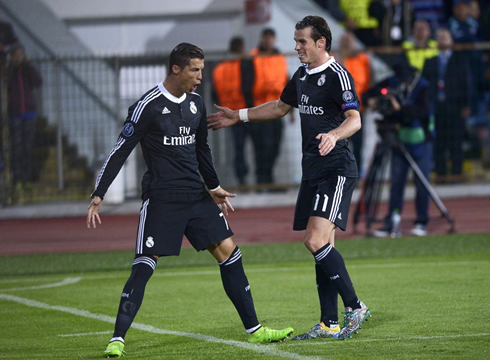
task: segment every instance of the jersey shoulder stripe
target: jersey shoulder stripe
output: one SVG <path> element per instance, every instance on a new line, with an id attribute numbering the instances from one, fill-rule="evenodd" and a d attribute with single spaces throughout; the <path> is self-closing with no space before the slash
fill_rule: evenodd
<path id="1" fill-rule="evenodd" d="M 139 101 L 133 112 L 131 119 L 132 122 L 137 123 L 146 105 L 156 98 L 162 95 L 162 94 L 158 88 L 159 87 L 156 87 L 146 95 L 143 99 Z"/>
<path id="2" fill-rule="evenodd" d="M 334 61 L 331 65 L 332 70 L 338 75 L 341 85 L 341 87 L 343 91 L 350 90 L 352 89 L 351 83 L 347 72 L 341 65 Z"/>

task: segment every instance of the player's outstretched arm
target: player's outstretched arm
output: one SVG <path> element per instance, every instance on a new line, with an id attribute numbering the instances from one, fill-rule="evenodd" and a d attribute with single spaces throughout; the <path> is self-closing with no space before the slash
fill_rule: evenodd
<path id="1" fill-rule="evenodd" d="M 101 224 L 101 220 L 99 214 L 99 210 L 102 204 L 102 200 L 99 196 L 94 196 L 91 201 L 88 208 L 88 212 L 86 221 L 87 223 L 87 227 L 89 230 L 91 226 L 91 224 L 95 230 L 96 227 L 96 219 L 100 225 Z"/>
<path id="2" fill-rule="evenodd" d="M 207 115 L 208 129 L 212 129 L 213 131 L 218 130 L 222 128 L 232 126 L 240 121 L 240 119 L 237 111 L 232 110 L 226 107 L 220 106 L 215 104 L 214 105 L 218 112 Z"/>
<path id="3" fill-rule="evenodd" d="M 240 121 L 246 122 L 249 121 L 259 121 L 270 120 L 285 116 L 292 108 L 291 106 L 286 104 L 280 100 L 272 101 L 251 108 L 236 110 L 232 110 L 228 108 L 216 105 L 215 106 L 219 112 L 207 115 L 208 123 L 208 129 L 212 129 L 214 131 L 222 128 L 231 126 Z"/>
<path id="4" fill-rule="evenodd" d="M 220 187 L 220 188 L 217 189 L 213 191 L 208 191 L 215 202 L 225 215 L 228 215 L 228 208 L 232 211 L 234 211 L 234 209 L 230 202 L 228 198 L 232 198 L 236 197 L 236 194 L 230 193 Z"/>

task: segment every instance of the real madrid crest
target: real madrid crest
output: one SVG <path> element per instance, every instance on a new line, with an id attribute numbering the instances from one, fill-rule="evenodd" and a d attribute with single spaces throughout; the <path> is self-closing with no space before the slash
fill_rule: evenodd
<path id="1" fill-rule="evenodd" d="M 342 99 L 346 102 L 349 102 L 354 100 L 354 96 L 352 92 L 350 91 L 344 91 L 342 95 Z"/>
<path id="2" fill-rule="evenodd" d="M 197 112 L 197 108 L 194 102 L 192 100 L 190 103 L 190 111 L 194 114 L 198 113 Z"/>
<path id="3" fill-rule="evenodd" d="M 146 246 L 150 248 L 154 246 L 154 240 L 152 236 L 149 236 L 146 241 Z"/>
<path id="4" fill-rule="evenodd" d="M 319 79 L 318 78 L 317 84 L 318 86 L 322 86 L 325 83 L 326 79 L 326 75 L 324 74 L 323 73 Z"/>

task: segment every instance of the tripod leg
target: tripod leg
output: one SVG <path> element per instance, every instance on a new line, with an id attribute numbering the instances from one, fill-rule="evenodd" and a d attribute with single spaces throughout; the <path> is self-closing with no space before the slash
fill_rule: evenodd
<path id="1" fill-rule="evenodd" d="M 381 183 L 384 171 L 383 171 L 386 160 L 386 155 L 389 149 L 384 144 L 378 143 L 373 153 L 372 159 L 368 168 L 364 182 L 360 198 L 356 208 L 356 212 L 354 216 L 354 224 L 357 224 L 363 212 L 366 223 L 366 234 L 370 236 L 370 229 L 373 222 L 377 220 L 376 215 L 378 207 L 381 190 Z"/>
<path id="2" fill-rule="evenodd" d="M 451 216 L 439 197 L 431 185 L 426 178 L 413 158 L 403 145 L 399 143 L 399 149 L 406 159 L 413 170 L 418 179 L 419 179 L 434 201 L 443 215 L 451 225 L 450 232 L 453 233 L 455 232 L 455 224 L 454 220 Z"/>

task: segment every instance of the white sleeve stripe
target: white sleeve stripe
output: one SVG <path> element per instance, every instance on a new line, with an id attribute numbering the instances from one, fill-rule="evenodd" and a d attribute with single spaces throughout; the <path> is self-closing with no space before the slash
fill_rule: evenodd
<path id="1" fill-rule="evenodd" d="M 96 180 L 95 188 L 94 192 L 96 190 L 105 171 L 105 169 L 110 159 L 119 148 L 125 143 L 125 139 L 121 137 L 120 136 L 114 147 L 108 156 L 99 173 Z"/>
<path id="2" fill-rule="evenodd" d="M 147 209 L 150 199 L 147 199 L 143 204 L 140 213 L 140 218 L 139 223 L 137 240 L 136 249 L 136 253 L 139 254 L 143 253 L 143 242 L 144 230 L 146 219 L 147 213 Z"/>
<path id="3" fill-rule="evenodd" d="M 351 85 L 350 80 L 347 73 L 339 64 L 334 62 L 333 64 L 332 62 L 332 67 L 333 71 L 337 73 L 339 77 L 341 83 L 342 91 L 351 90 Z"/>
<path id="4" fill-rule="evenodd" d="M 334 70 L 341 78 L 345 87 L 346 88 L 342 88 L 342 90 L 350 90 L 351 88 L 349 78 L 349 76 L 347 76 L 347 73 L 338 63 L 334 62 L 331 67 L 336 69 Z"/>
<path id="5" fill-rule="evenodd" d="M 144 99 L 139 101 L 138 104 L 134 110 L 131 119 L 132 122 L 137 123 L 140 117 L 142 112 L 148 103 L 152 101 L 154 99 L 161 95 L 161 93 L 157 88 L 152 92 L 145 97 Z"/>

